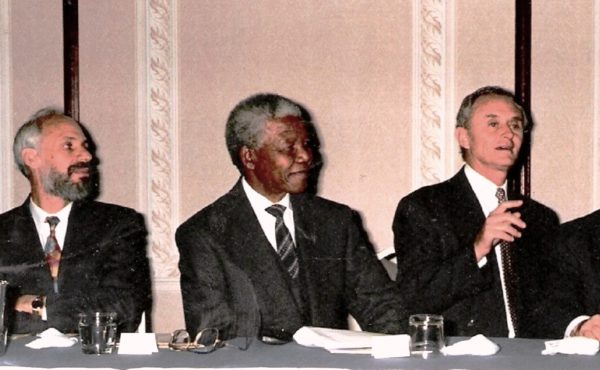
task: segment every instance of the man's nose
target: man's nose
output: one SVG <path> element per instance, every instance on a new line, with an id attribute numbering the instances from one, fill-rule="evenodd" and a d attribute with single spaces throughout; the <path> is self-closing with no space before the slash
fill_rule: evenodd
<path id="1" fill-rule="evenodd" d="M 509 122 L 503 124 L 501 124 L 502 134 L 502 135 L 506 137 L 511 138 L 514 136 L 515 136 L 515 132 L 512 127 L 511 127 Z"/>
<path id="2" fill-rule="evenodd" d="M 92 157 L 92 156 L 88 149 L 84 147 L 82 147 L 79 152 L 78 155 L 78 160 L 83 162 L 87 162 L 91 161 Z"/>
<path id="3" fill-rule="evenodd" d="M 307 147 L 301 146 L 298 150 L 296 154 L 296 158 L 295 158 L 297 162 L 310 162 L 312 159 L 312 151 L 311 149 Z"/>

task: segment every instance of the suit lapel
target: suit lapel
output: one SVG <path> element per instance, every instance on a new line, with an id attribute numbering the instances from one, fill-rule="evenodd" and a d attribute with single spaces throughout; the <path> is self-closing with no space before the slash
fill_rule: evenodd
<path id="1" fill-rule="evenodd" d="M 240 182 L 229 192 L 231 204 L 227 207 L 230 213 L 226 216 L 230 230 L 226 230 L 230 242 L 227 247 L 231 254 L 238 258 L 243 259 L 244 265 L 248 267 L 248 271 L 258 272 L 258 276 L 264 276 L 271 269 L 269 264 L 265 263 L 265 258 L 271 258 L 276 254 L 263 232 L 249 201 L 246 197 Z"/>
<path id="2" fill-rule="evenodd" d="M 294 215 L 296 246 L 296 253 L 299 260 L 300 268 L 299 284 L 303 303 L 306 312 L 311 318 L 310 322 L 316 322 L 313 317 L 318 310 L 319 304 L 319 296 L 316 291 L 311 277 L 315 272 L 310 270 L 312 264 L 308 262 L 320 254 L 316 251 L 317 241 L 317 237 L 315 221 L 315 217 L 313 217 L 313 211 L 309 204 L 302 195 L 291 196 L 291 203 Z M 324 289 L 327 287 L 320 287 Z"/>
<path id="3" fill-rule="evenodd" d="M 69 217 L 67 229 L 64 244 L 62 247 L 62 259 L 69 260 L 77 255 L 85 245 L 89 245 L 91 244 L 89 240 L 94 234 L 95 227 L 94 222 L 95 217 L 90 210 L 86 210 L 85 203 L 78 202 L 74 202 Z M 85 229 L 85 233 L 81 231 Z"/>
<path id="4" fill-rule="evenodd" d="M 448 204 L 442 206 L 450 211 L 450 217 L 455 233 L 458 237 L 458 240 L 474 240 L 475 236 L 485 221 L 486 216 L 484 215 L 479 202 L 464 172 L 464 167 L 457 174 L 448 181 L 449 189 L 447 196 L 443 198 L 448 199 Z"/>
<path id="5" fill-rule="evenodd" d="M 28 290 L 36 284 L 31 283 L 37 281 L 38 286 L 43 285 L 44 291 L 49 292 L 52 288 L 52 281 L 46 264 L 42 246 L 40 242 L 36 227 L 29 208 L 29 198 L 24 204 L 19 207 L 15 218 L 13 227 L 8 231 L 10 235 L 9 246 L 5 251 L 6 255 L 2 256 L 2 260 L 7 261 L 15 271 L 10 271 L 11 274 L 16 274 L 16 276 L 23 276 L 23 280 L 19 277 L 15 278 L 21 282 L 23 290 L 22 294 L 33 293 Z"/>
<path id="6" fill-rule="evenodd" d="M 43 247 L 41 244 L 34 221 L 29 208 L 29 201 L 27 201 L 19 208 L 14 226 L 10 231 L 12 240 L 16 240 L 23 243 L 24 247 L 22 247 L 27 249 L 28 255 L 38 257 L 44 258 Z M 22 249 L 19 253 L 23 253 Z"/>
<path id="7" fill-rule="evenodd" d="M 94 257 L 98 252 L 98 240 L 103 236 L 97 233 L 99 223 L 102 223 L 102 215 L 97 214 L 92 202 L 82 201 L 74 202 L 69 216 L 66 234 L 60 261 L 58 278 L 59 292 L 67 284 L 72 284 L 82 277 L 76 274 L 84 269 L 82 266 L 93 266 Z"/>

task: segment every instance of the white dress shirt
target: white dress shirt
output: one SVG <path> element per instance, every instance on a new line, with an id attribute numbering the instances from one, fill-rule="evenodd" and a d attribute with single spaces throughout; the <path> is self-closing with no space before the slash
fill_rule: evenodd
<path id="1" fill-rule="evenodd" d="M 501 186 L 498 186 L 477 172 L 471 167 L 469 165 L 465 165 L 465 174 L 479 202 L 483 212 L 486 217 L 495 209 L 498 207 L 498 199 L 496 196 L 496 192 L 498 188 L 503 188 L 506 194 L 507 184 L 506 180 Z M 499 242 L 494 248 L 500 274 L 501 283 L 503 294 L 503 298 L 506 315 L 506 320 L 509 332 L 508 337 L 513 339 L 515 336 L 514 326 L 510 317 L 509 305 L 507 299 L 506 288 L 502 266 L 502 260 L 500 244 Z M 487 259 L 485 256 L 477 263 L 480 268 L 487 264 Z"/>
<path id="2" fill-rule="evenodd" d="M 276 218 L 265 210 L 267 208 L 273 205 L 274 203 L 253 189 L 243 177 L 242 179 L 242 183 L 244 191 L 248 199 L 265 235 L 273 248 L 277 251 L 277 247 L 275 227 Z M 293 212 L 290 201 L 289 193 L 287 194 L 277 203 L 286 207 L 283 215 L 284 223 L 290 232 L 294 243 L 296 242 Z"/>
<path id="3" fill-rule="evenodd" d="M 30 209 L 36 227 L 40 242 L 43 248 L 50 233 L 50 229 L 49 224 L 45 221 L 47 216 L 54 216 L 58 217 L 60 221 L 57 225 L 55 231 L 55 235 L 60 248 L 62 250 L 64 243 L 68 224 L 68 220 L 73 203 L 71 202 L 58 212 L 53 214 L 46 212 L 31 200 L 30 201 Z"/>

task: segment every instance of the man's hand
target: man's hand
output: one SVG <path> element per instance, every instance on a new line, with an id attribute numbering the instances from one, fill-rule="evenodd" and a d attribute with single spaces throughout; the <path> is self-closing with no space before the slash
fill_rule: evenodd
<path id="1" fill-rule="evenodd" d="M 596 314 L 589 319 L 583 322 L 572 334 L 572 336 L 582 336 L 595 339 L 600 341 L 600 315 Z"/>
<path id="2" fill-rule="evenodd" d="M 497 208 L 488 215 L 483 226 L 477 235 L 474 244 L 475 255 L 478 262 L 491 251 L 494 246 L 502 241 L 512 242 L 517 238 L 522 236 L 518 228 L 524 229 L 527 225 L 521 219 L 521 214 L 517 212 L 512 213 L 507 210 L 519 207 L 523 204 L 523 200 L 511 200 L 499 204 Z"/>
<path id="3" fill-rule="evenodd" d="M 32 302 L 39 296 L 35 295 L 23 295 L 18 297 L 16 301 L 15 308 L 16 311 L 25 312 L 30 314 L 33 313 L 32 308 Z"/>

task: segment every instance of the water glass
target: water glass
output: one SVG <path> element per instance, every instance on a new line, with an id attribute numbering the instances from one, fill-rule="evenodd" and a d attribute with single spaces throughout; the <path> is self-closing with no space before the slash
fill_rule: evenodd
<path id="1" fill-rule="evenodd" d="M 441 315 L 425 314 L 417 314 L 409 316 L 409 333 L 411 340 L 411 354 L 426 358 L 433 355 L 439 355 L 441 350 L 445 345 L 443 317 Z"/>
<path id="2" fill-rule="evenodd" d="M 116 343 L 117 327 L 117 315 L 113 312 L 96 312 L 92 313 L 81 313 L 79 316 L 79 334 L 83 353 L 88 354 L 107 354 L 112 353 Z"/>

